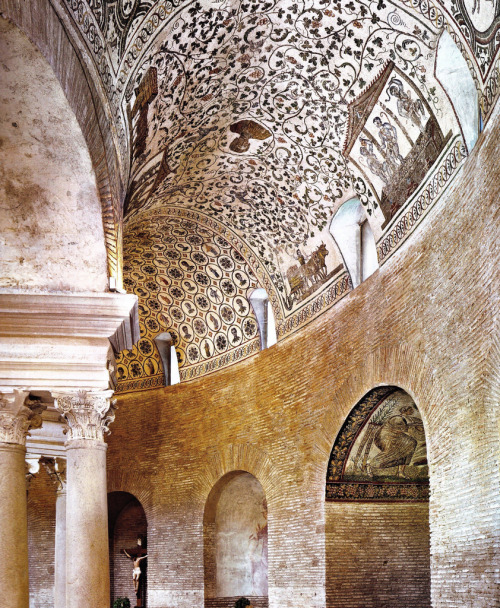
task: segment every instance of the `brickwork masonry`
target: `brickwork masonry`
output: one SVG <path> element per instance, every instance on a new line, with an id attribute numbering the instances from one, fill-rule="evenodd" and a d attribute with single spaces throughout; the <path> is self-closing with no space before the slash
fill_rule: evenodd
<path id="1" fill-rule="evenodd" d="M 397 605 L 377 602 L 369 595 L 381 586 L 361 585 L 356 552 L 349 551 L 350 537 L 354 538 L 353 505 L 324 505 L 326 467 L 333 442 L 348 413 L 365 393 L 381 383 L 399 386 L 412 395 L 424 419 L 429 455 L 431 495 L 429 507 L 431 592 L 433 608 L 492 608 L 500 606 L 497 588 L 500 536 L 498 403 L 495 372 L 491 370 L 495 316 L 498 310 L 498 203 L 500 196 L 498 109 L 454 184 L 425 220 L 421 230 L 380 269 L 336 306 L 300 333 L 234 367 L 178 386 L 119 397 L 119 413 L 108 443 L 109 489 L 132 492 L 144 506 L 148 520 L 148 608 L 190 608 L 203 605 L 203 512 L 209 491 L 222 474 L 236 469 L 250 471 L 262 484 L 268 501 L 269 547 L 269 606 L 314 607 L 333 606 L 331 584 L 342 579 L 344 606 L 357 606 L 361 588 L 367 597 L 364 606 Z M 393 578 L 400 576 L 409 554 L 401 548 L 407 543 L 397 539 L 382 552 L 392 552 Z M 429 605 L 426 589 L 416 590 L 421 606 Z M 417 541 L 424 554 L 425 534 L 419 528 Z M 369 563 L 374 572 L 380 570 L 380 555 Z M 376 505 L 355 507 L 373 514 Z M 364 560 L 370 551 L 369 543 L 363 543 Z M 418 606 L 415 598 L 399 606 Z M 335 535 L 330 533 L 335 510 Z M 393 520 L 398 514 L 385 507 Z M 342 560 L 331 561 L 342 552 Z"/>

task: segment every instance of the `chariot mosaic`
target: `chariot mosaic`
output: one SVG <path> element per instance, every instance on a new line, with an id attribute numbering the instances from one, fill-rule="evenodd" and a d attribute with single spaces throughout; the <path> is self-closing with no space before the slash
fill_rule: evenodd
<path id="1" fill-rule="evenodd" d="M 132 251 L 139 224 L 154 214 L 177 212 L 212 219 L 219 237 L 226 230 L 244 257 L 247 276 L 269 293 L 275 313 L 279 340 L 313 319 L 352 289 L 339 248 L 329 232 L 330 222 L 343 202 L 354 196 L 361 201 L 376 238 L 380 265 L 410 236 L 459 170 L 467 152 L 456 114 L 435 70 L 437 48 L 442 31 L 447 28 L 471 70 L 486 118 L 498 88 L 498 13 L 497 0 L 451 0 L 442 4 L 424 0 L 315 0 L 310 2 L 281 0 L 110 0 L 63 0 L 75 21 L 84 32 L 113 108 L 124 164 L 129 169 L 127 195 L 124 202 L 125 274 L 129 282 L 133 272 L 141 274 L 146 260 Z M 209 358 L 201 346 L 198 363 L 189 358 L 179 325 L 176 329 L 183 380 L 190 365 L 199 374 L 215 369 L 207 363 L 217 350 L 214 342 Z M 122 381 L 133 385 L 146 376 L 160 384 L 159 358 L 145 358 L 133 379 L 131 366 L 124 364 Z M 225 254 L 221 251 L 210 263 L 222 273 Z M 239 358 L 254 352 L 242 337 Z M 217 367 L 236 360 L 218 351 Z M 160 311 L 174 323 L 166 300 Z M 182 259 L 167 261 L 183 273 Z M 186 290 L 177 302 L 191 301 Z M 135 282 L 126 289 L 146 288 Z M 165 252 L 155 251 L 158 264 Z"/>

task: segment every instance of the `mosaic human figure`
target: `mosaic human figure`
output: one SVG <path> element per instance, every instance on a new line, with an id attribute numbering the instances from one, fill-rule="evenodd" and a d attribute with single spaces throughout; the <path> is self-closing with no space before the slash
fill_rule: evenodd
<path id="1" fill-rule="evenodd" d="M 406 478 L 405 471 L 405 467 L 410 464 L 418 444 L 417 439 L 410 434 L 410 427 L 414 425 L 423 427 L 422 421 L 414 416 L 414 408 L 411 406 L 404 406 L 400 408 L 399 413 L 386 419 L 375 436 L 374 444 L 381 451 L 370 459 L 366 466 L 366 470 L 369 476 L 373 476 L 373 469 L 385 469 L 394 467 L 398 467 L 397 477 Z"/>
<path id="2" fill-rule="evenodd" d="M 370 171 L 381 179 L 385 185 L 388 185 L 391 177 L 392 177 L 392 172 L 389 167 L 387 162 L 380 161 L 375 154 L 373 143 L 367 139 L 361 139 L 360 154 L 364 159 Z"/>
<path id="3" fill-rule="evenodd" d="M 378 115 L 372 120 L 379 131 L 379 136 L 381 147 L 387 161 L 390 165 L 393 172 L 397 170 L 398 165 L 402 164 L 403 158 L 400 153 L 396 128 L 387 121 L 384 123 Z"/>
<path id="4" fill-rule="evenodd" d="M 415 100 L 412 99 L 410 89 L 405 93 L 402 81 L 394 76 L 390 82 L 387 92 L 389 97 L 395 97 L 397 100 L 397 108 L 399 116 L 409 120 L 422 131 L 423 131 L 424 126 L 422 121 L 424 117 L 424 107 L 422 101 L 418 98 Z"/>

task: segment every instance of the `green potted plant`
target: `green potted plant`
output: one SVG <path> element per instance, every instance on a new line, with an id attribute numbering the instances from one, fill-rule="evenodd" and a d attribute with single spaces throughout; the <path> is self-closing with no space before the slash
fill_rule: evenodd
<path id="1" fill-rule="evenodd" d="M 118 597 L 113 603 L 113 608 L 130 608 L 131 606 L 129 598 L 125 597 Z"/>

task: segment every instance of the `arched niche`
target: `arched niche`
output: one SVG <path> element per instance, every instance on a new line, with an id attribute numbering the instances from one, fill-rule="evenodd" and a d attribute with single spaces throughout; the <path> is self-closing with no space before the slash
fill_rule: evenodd
<path id="1" fill-rule="evenodd" d="M 444 30 L 440 37 L 436 55 L 435 72 L 437 77 L 447 94 L 453 106 L 469 153 L 476 143 L 479 131 L 480 121 L 478 97 L 476 87 L 466 62 L 460 51 L 448 32 Z"/>
<path id="2" fill-rule="evenodd" d="M 147 560 L 143 559 L 138 563 L 141 570 L 139 592 L 139 596 L 136 596 L 133 579 L 133 561 L 124 554 L 123 550 L 127 551 L 131 557 L 137 558 L 147 554 L 147 520 L 145 512 L 139 500 L 128 492 L 117 491 L 108 493 L 108 516 L 110 567 L 110 596 L 111 606 L 117 597 L 129 597 L 132 606 L 147 606 Z"/>
<path id="3" fill-rule="evenodd" d="M 349 274 L 354 289 L 379 268 L 374 236 L 365 212 L 359 199 L 354 198 L 345 202 L 337 211 L 331 222 L 330 231 L 340 251 Z"/>
<path id="4" fill-rule="evenodd" d="M 326 483 L 325 524 L 326 588 L 327 608 L 365 608 L 369 607 L 400 608 L 430 608 L 430 540 L 428 498 L 429 486 L 425 432 L 419 411 L 411 396 L 400 388 L 392 386 L 381 386 L 367 393 L 349 414 L 337 436 L 329 460 Z"/>
<path id="5" fill-rule="evenodd" d="M 265 494 L 261 484 L 253 475 L 244 471 L 233 471 L 222 477 L 212 489 L 207 500 L 204 516 L 204 554 L 205 606 L 215 608 L 233 608 L 235 600 L 241 597 L 250 598 L 252 605 L 260 608 L 268 605 L 268 551 L 267 504 Z"/>
<path id="6" fill-rule="evenodd" d="M 80 127 L 58 80 L 43 55 L 15 25 L 0 16 L 0 51 L 3 67 L 0 73 L 0 88 L 2 92 L 2 111 L 0 119 L 0 241 L 3 249 L 0 264 L 0 288 L 69 291 L 106 291 L 108 286 L 106 250 L 101 205 L 90 155 Z"/>

